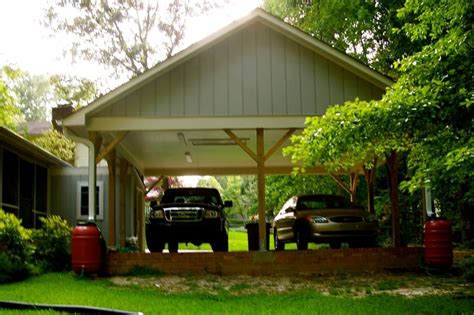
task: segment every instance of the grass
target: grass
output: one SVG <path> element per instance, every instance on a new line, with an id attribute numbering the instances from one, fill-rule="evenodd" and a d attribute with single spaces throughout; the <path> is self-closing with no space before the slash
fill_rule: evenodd
<path id="1" fill-rule="evenodd" d="M 70 273 L 53 273 L 36 277 L 17 283 L 0 285 L 0 297 L 5 300 L 52 304 L 84 305 L 142 312 L 146 314 L 282 314 L 292 314 L 296 311 L 301 314 L 471 314 L 474 309 L 474 299 L 457 299 L 449 295 L 406 298 L 384 294 L 376 295 L 370 295 L 360 298 L 356 298 L 346 295 L 341 296 L 325 295 L 309 290 L 285 292 L 277 294 L 262 293 L 242 294 L 233 294 L 247 288 L 245 284 L 232 287 L 228 289 L 219 286 L 217 294 L 211 294 L 191 291 L 182 293 L 165 293 L 152 286 L 148 287 L 132 286 L 120 287 L 113 284 L 107 279 L 97 279 L 79 278 Z M 31 314 L 58 314 L 53 312 L 31 312 Z M 8 311 L 1 314 L 25 314 L 22 312 Z"/>
<path id="2" fill-rule="evenodd" d="M 229 229 L 229 251 L 248 251 L 248 239 L 246 230 Z M 211 250 L 210 244 L 203 244 L 200 246 L 196 246 L 192 244 L 188 244 L 180 243 L 179 245 L 179 249 L 198 250 Z M 285 249 L 290 250 L 296 250 L 296 246 L 295 242 L 290 244 L 286 244 Z M 270 250 L 274 250 L 273 240 L 273 236 L 274 235 L 270 234 L 269 241 Z M 314 249 L 324 247 L 324 245 L 311 244 L 309 244 L 309 249 Z"/>

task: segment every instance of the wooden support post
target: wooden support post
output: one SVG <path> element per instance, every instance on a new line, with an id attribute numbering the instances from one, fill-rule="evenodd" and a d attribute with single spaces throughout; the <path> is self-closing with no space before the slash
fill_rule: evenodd
<path id="1" fill-rule="evenodd" d="M 265 162 L 264 151 L 264 132 L 262 128 L 257 128 L 257 175 L 258 197 L 258 204 L 259 226 L 259 251 L 266 251 L 266 222 L 265 199 L 265 175 L 264 166 Z"/>
<path id="2" fill-rule="evenodd" d="M 109 205 L 108 214 L 109 225 L 108 234 L 108 240 L 110 246 L 116 246 L 116 207 L 115 203 L 116 197 L 116 152 L 113 148 L 106 157 L 108 168 L 109 175 L 108 182 L 109 189 L 108 190 L 108 207 Z"/>
<path id="3" fill-rule="evenodd" d="M 125 247 L 126 235 L 126 201 L 125 197 L 126 191 L 126 184 L 128 164 L 127 160 L 123 159 L 120 159 L 120 187 L 119 191 L 120 201 L 119 227 L 120 239 L 120 246 Z"/>
<path id="4" fill-rule="evenodd" d="M 257 128 L 257 155 L 229 129 L 224 129 L 224 132 L 252 158 L 257 164 L 257 177 L 258 199 L 259 232 L 259 251 L 266 251 L 266 218 L 265 195 L 265 161 L 273 155 L 291 136 L 297 129 L 292 128 L 287 131 L 269 150 L 265 155 L 264 140 L 264 128 Z"/>

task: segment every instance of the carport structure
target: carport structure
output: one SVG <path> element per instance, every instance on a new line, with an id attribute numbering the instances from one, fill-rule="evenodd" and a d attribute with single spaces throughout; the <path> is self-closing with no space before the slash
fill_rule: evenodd
<path id="1" fill-rule="evenodd" d="M 109 170 L 109 226 L 108 233 L 109 244 L 116 244 L 116 216 L 120 218 L 118 225 L 120 244 L 124 244 L 124 203 L 116 207 L 115 194 L 124 195 L 123 187 L 116 189 L 115 174 L 133 173 L 138 176 L 218 175 L 257 174 L 258 180 L 259 217 L 265 218 L 264 190 L 266 174 L 290 174 L 294 166 L 289 159 L 281 154 L 282 147 L 289 144 L 289 138 L 303 129 L 306 116 L 324 115 L 328 106 L 357 98 L 365 100 L 379 99 L 392 81 L 355 60 L 260 9 L 256 9 L 252 13 L 175 55 L 66 118 L 63 123 L 67 135 L 89 146 L 89 208 L 94 209 L 95 164 L 102 159 L 107 159 Z M 264 251 L 265 237 L 265 221 L 260 219 L 260 249 Z M 143 207 L 138 219 L 140 244 L 143 244 Z M 326 173 L 324 169 L 317 167 L 309 171 L 313 173 Z"/>

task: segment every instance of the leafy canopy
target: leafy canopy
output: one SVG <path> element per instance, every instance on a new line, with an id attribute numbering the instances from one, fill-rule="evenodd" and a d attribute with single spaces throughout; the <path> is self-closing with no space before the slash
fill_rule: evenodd
<path id="1" fill-rule="evenodd" d="M 408 0 L 398 12 L 398 17 L 406 23 L 395 32 L 404 33 L 413 41 L 422 40 L 427 42 L 421 49 L 400 60 L 395 65 L 400 74 L 398 81 L 389 88 L 381 100 L 366 102 L 357 100 L 331 107 L 324 116 L 307 118 L 307 127 L 301 135 L 292 137 L 293 145 L 284 151 L 296 162 L 302 162 L 303 168 L 320 163 L 330 169 L 349 169 L 359 164 L 369 164 L 374 157 L 383 158 L 391 151 L 405 151 L 408 155 L 408 164 L 412 177 L 404 186 L 413 190 L 429 179 L 435 189 L 449 178 L 453 189 L 461 189 L 472 191 L 465 196 L 472 195 L 474 149 L 473 130 L 473 60 L 472 56 L 473 38 L 472 30 L 473 4 L 468 0 L 454 0 L 430 1 Z"/>
<path id="2" fill-rule="evenodd" d="M 212 1 L 171 0 L 167 1 L 122 0 L 104 1 L 99 0 L 81 1 L 67 1 L 57 0 L 47 10 L 44 25 L 49 28 L 55 33 L 63 33 L 74 39 L 65 52 L 71 55 L 73 61 L 78 59 L 93 60 L 112 69 L 117 76 L 125 75 L 129 77 L 138 75 L 153 66 L 161 60 L 172 55 L 182 41 L 185 32 L 187 19 L 197 14 L 205 12 L 215 5 Z"/>

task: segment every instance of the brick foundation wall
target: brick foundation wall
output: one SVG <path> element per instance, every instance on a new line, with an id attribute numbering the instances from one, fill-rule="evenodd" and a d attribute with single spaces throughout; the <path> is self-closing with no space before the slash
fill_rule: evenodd
<path id="1" fill-rule="evenodd" d="M 148 267 L 162 272 L 166 274 L 205 274 L 228 275 L 291 275 L 325 274 L 340 272 L 364 272 L 379 271 L 390 269 L 414 270 L 419 266 L 420 248 L 409 247 L 411 248 L 376 248 L 325 250 L 291 251 L 274 252 L 276 251 L 261 252 L 197 253 L 108 253 L 105 270 L 105 275 L 114 275 L 127 274 L 136 266 Z"/>

